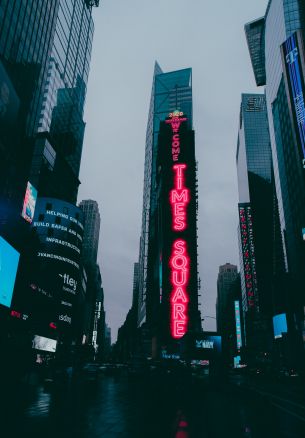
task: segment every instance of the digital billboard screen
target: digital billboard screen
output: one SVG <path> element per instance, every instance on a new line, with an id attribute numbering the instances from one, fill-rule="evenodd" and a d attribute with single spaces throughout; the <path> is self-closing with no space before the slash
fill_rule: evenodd
<path id="1" fill-rule="evenodd" d="M 29 182 L 28 181 L 24 200 L 22 212 L 22 216 L 27 222 L 32 223 L 32 222 L 34 218 L 35 207 L 37 199 L 37 191 L 33 185 Z"/>
<path id="2" fill-rule="evenodd" d="M 20 254 L 7 242 L 0 236 L 0 304 L 6 307 L 10 307 L 11 305 L 15 282 L 19 260 Z"/>
<path id="3" fill-rule="evenodd" d="M 282 313 L 284 314 L 279 314 L 274 316 L 273 318 L 273 322 L 274 336 L 275 339 L 280 338 L 283 336 L 283 333 L 287 333 L 287 323 L 286 314 Z"/>
<path id="4" fill-rule="evenodd" d="M 301 48 L 301 44 L 299 44 L 299 32 L 295 32 L 282 44 L 282 56 L 285 75 L 286 85 L 288 88 L 290 100 L 290 109 L 292 112 L 292 116 L 296 126 L 296 132 L 301 154 L 303 165 L 305 168 L 305 109 L 304 94 L 305 90 L 304 83 L 304 73 L 302 67 L 302 58 L 303 54 Z"/>
<path id="5" fill-rule="evenodd" d="M 33 341 L 33 345 L 31 346 L 35 349 L 43 351 L 54 352 L 56 351 L 57 343 L 57 341 L 53 339 L 35 335 Z"/>
<path id="6" fill-rule="evenodd" d="M 200 337 L 200 339 L 196 339 L 195 342 L 195 347 L 196 349 L 205 350 L 212 350 L 220 354 L 222 350 L 222 341 L 221 336 L 215 335 L 205 335 Z"/>
<path id="7" fill-rule="evenodd" d="M 234 304 L 235 314 L 236 332 L 236 338 L 237 348 L 239 351 L 242 346 L 241 326 L 240 311 L 240 306 L 239 301 L 235 301 Z"/>

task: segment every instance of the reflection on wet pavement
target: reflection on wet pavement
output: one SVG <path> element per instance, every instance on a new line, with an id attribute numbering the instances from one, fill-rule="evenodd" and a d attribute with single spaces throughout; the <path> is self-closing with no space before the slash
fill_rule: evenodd
<path id="1" fill-rule="evenodd" d="M 130 380 L 125 376 L 117 378 L 105 376 L 100 376 L 97 382 L 75 381 L 70 384 L 54 385 L 46 389 L 41 386 L 23 388 L 18 398 L 11 397 L 10 403 L 14 403 L 14 409 L 7 404 L 7 422 L 18 424 L 15 435 L 11 433 L 6 437 L 22 436 L 34 438 L 38 437 L 109 438 L 115 437 L 150 438 L 216 438 L 220 437 L 249 438 L 298 437 L 305 438 L 305 423 L 256 398 L 251 394 L 247 396 L 224 385 L 212 385 L 183 384 L 165 379 L 136 379 Z"/>

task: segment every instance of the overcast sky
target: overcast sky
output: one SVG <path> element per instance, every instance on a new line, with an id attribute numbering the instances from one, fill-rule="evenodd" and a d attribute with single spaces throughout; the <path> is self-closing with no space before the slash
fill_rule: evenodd
<path id="1" fill-rule="evenodd" d="M 237 184 L 235 158 L 240 98 L 241 92 L 264 92 L 256 87 L 247 48 L 243 24 L 264 15 L 268 0 L 127 0 L 101 0 L 99 8 L 93 11 L 95 26 L 91 67 L 89 80 L 85 116 L 87 122 L 80 177 L 82 183 L 79 192 L 79 199 L 93 199 L 98 202 L 101 215 L 101 228 L 98 260 L 101 268 L 105 297 L 106 320 L 112 330 L 112 341 L 116 339 L 118 327 L 122 324 L 131 305 L 133 273 L 133 263 L 138 260 L 139 239 L 141 230 L 145 137 L 154 63 L 156 59 L 164 72 L 193 67 L 193 108 L 196 139 L 196 155 L 199 162 L 199 265 L 202 284 L 201 309 L 202 315 L 215 316 L 216 283 L 219 266 L 227 262 L 239 264 L 237 244 Z M 215 330 L 215 321 L 209 318 L 204 323 L 205 330 Z"/>

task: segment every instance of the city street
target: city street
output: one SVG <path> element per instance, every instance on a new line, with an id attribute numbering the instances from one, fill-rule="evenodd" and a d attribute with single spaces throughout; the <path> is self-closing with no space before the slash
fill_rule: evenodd
<path id="1" fill-rule="evenodd" d="M 100 375 L 96 381 L 82 380 L 48 388 L 32 385 L 25 388 L 10 392 L 10 399 L 6 399 L 6 434 L 1 434 L 2 438 L 22 436 L 34 438 L 42 436 L 49 437 L 97 438 L 126 437 L 138 438 L 155 437 L 205 437 L 209 438 L 228 437 L 262 438 L 283 437 L 305 437 L 305 409 L 296 403 L 289 403 L 271 402 L 252 392 L 246 392 L 229 383 L 216 383 L 212 385 L 208 383 L 186 381 L 178 384 L 169 377 L 159 378 L 129 378 L 125 375 L 116 377 Z"/>

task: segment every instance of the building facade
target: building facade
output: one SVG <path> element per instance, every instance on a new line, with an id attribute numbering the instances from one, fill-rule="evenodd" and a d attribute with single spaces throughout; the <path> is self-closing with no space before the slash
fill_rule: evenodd
<path id="1" fill-rule="evenodd" d="M 149 292 L 147 288 L 148 262 L 150 226 L 150 221 L 155 212 L 157 201 L 157 197 L 156 188 L 158 144 L 158 136 L 160 128 L 160 122 L 167 118 L 169 113 L 178 109 L 189 115 L 187 123 L 190 129 L 192 129 L 192 73 L 191 69 L 186 69 L 167 73 L 163 73 L 157 62 L 154 69 L 152 91 L 148 119 L 145 150 L 144 178 L 143 199 L 142 222 L 139 257 L 139 293 L 138 316 L 138 326 L 141 327 L 147 320 L 147 299 Z"/>
<path id="2" fill-rule="evenodd" d="M 104 299 L 104 293 L 102 285 L 102 279 L 99 266 L 97 263 L 97 258 L 99 241 L 100 225 L 100 217 L 99 208 L 97 202 L 93 200 L 82 200 L 78 206 L 82 212 L 84 220 L 84 236 L 82 250 L 82 262 L 87 274 L 87 289 L 85 303 L 84 330 L 84 335 L 86 339 L 86 343 L 92 344 L 100 356 L 102 348 L 105 334 L 104 328 L 105 322 Z"/>
<path id="3" fill-rule="evenodd" d="M 305 219 L 305 195 L 303 158 L 304 159 L 302 132 L 305 111 L 303 102 L 304 84 L 304 69 L 301 65 L 304 61 L 304 6 L 302 1 L 294 0 L 270 0 L 264 18 L 248 23 L 245 27 L 253 69 L 257 79 L 258 69 L 265 71 L 257 85 L 265 85 L 266 98 L 276 189 L 279 206 L 280 222 L 285 254 L 286 269 L 290 278 L 289 285 L 289 296 L 287 300 L 288 313 L 290 311 L 291 330 L 297 329 L 300 338 L 295 344 L 301 343 L 304 333 L 304 303 L 305 299 L 304 282 L 304 274 L 305 252 L 302 231 Z M 296 86 L 289 75 L 296 71 Z M 253 37 L 254 32 L 259 32 L 260 36 L 256 41 Z"/>
<path id="4" fill-rule="evenodd" d="M 32 162 L 30 179 L 41 195 L 54 196 L 72 203 L 76 203 L 78 189 L 80 182 L 78 178 L 81 159 L 85 126 L 83 116 L 92 47 L 92 43 L 94 28 L 91 9 L 84 0 L 60 0 L 55 25 L 54 37 L 47 67 L 47 79 L 44 84 L 43 97 L 39 111 L 39 118 L 36 131 L 38 133 L 35 143 L 35 148 Z"/>
<path id="5" fill-rule="evenodd" d="M 217 291 L 216 310 L 217 328 L 217 332 L 223 335 L 226 318 L 226 310 L 232 286 L 236 280 L 238 275 L 237 266 L 233 265 L 227 262 L 226 264 L 219 267 L 219 271 L 217 281 Z"/>
<path id="6" fill-rule="evenodd" d="M 258 355 L 264 351 L 271 353 L 273 336 L 272 317 L 278 309 L 285 307 L 286 279 L 285 265 L 279 221 L 279 216 L 273 174 L 273 169 L 266 101 L 265 94 L 242 94 L 238 139 L 236 159 L 237 166 L 239 197 L 239 244 L 241 268 L 242 308 L 245 316 L 246 336 L 246 344 L 254 355 Z"/>

